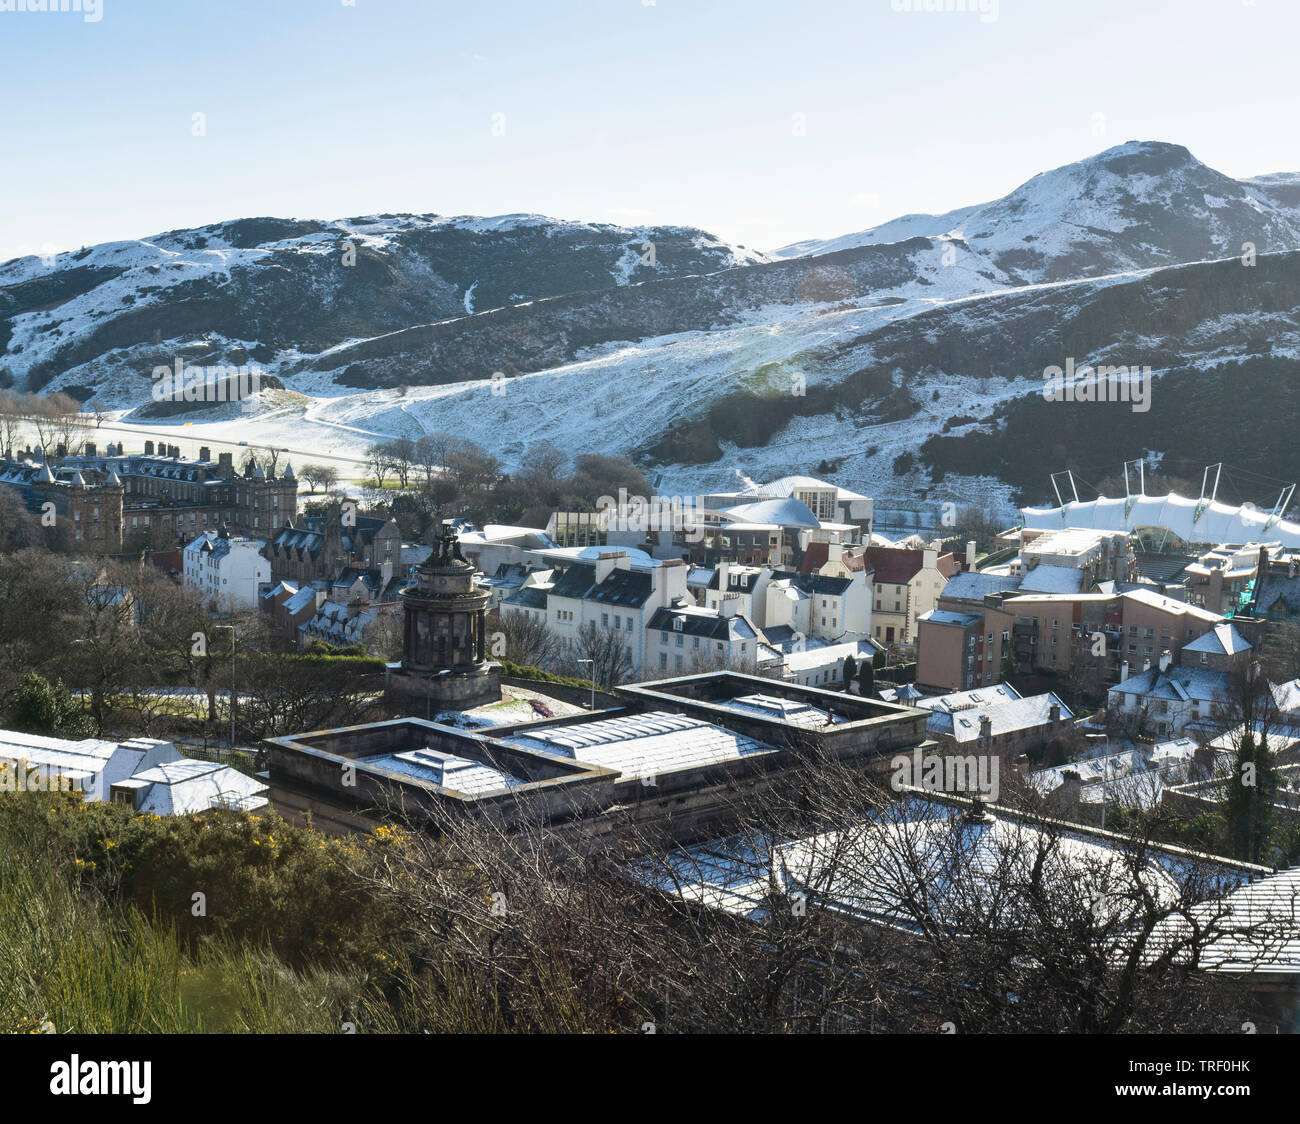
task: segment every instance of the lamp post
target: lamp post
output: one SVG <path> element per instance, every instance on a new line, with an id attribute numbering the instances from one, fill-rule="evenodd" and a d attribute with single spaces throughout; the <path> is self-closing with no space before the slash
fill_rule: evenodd
<path id="1" fill-rule="evenodd" d="M 590 709 L 594 711 L 595 680 L 594 678 L 595 670 L 593 659 L 579 659 L 575 661 L 580 665 L 590 665 L 591 669 L 590 677 L 591 685 L 591 702 Z"/>
<path id="2" fill-rule="evenodd" d="M 1107 804 L 1107 782 L 1106 767 L 1109 755 L 1109 736 L 1105 734 L 1089 734 L 1085 736 L 1092 747 L 1100 747 L 1101 753 L 1099 757 L 1094 753 L 1094 760 L 1099 760 L 1103 763 L 1100 769 L 1101 792 L 1102 796 L 1101 807 L 1100 827 L 1103 831 L 1105 827 Z"/>
<path id="3" fill-rule="evenodd" d="M 229 630 L 231 637 L 231 647 L 230 651 L 231 665 L 230 708 L 230 731 L 229 748 L 233 752 L 235 745 L 235 708 L 236 704 L 235 675 L 236 627 L 232 624 L 216 626 L 213 631 L 224 630 Z"/>

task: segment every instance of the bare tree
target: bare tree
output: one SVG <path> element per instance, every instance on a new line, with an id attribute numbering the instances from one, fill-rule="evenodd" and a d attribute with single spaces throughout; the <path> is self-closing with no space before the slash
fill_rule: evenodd
<path id="1" fill-rule="evenodd" d="M 389 447 L 386 443 L 379 443 L 371 446 L 367 451 L 367 466 L 378 487 L 382 489 L 386 480 L 391 473 L 393 467 L 391 453 Z"/>
<path id="2" fill-rule="evenodd" d="M 598 687 L 605 689 L 624 683 L 631 677 L 633 666 L 629 644 L 618 631 L 598 627 L 594 622 L 588 622 L 579 631 L 575 639 L 569 642 L 562 660 L 570 673 L 583 678 L 593 678 Z"/>
<path id="3" fill-rule="evenodd" d="M 1224 899 L 1224 868 L 1183 852 L 1174 857 L 1140 835 L 1090 846 L 1073 829 L 1041 816 L 989 812 L 973 801 L 887 790 L 807 737 L 792 749 L 803 763 L 745 784 L 728 785 L 716 810 L 720 836 L 697 846 L 676 846 L 650 812 L 655 789 L 607 812 L 600 831 L 551 824 L 521 795 L 474 816 L 437 802 L 414 804 L 394 790 L 378 813 L 405 829 L 383 834 L 377 850 L 356 860 L 356 880 L 402 917 L 411 957 L 411 1004 L 423 1027 L 483 1031 L 799 1032 L 833 1030 L 1075 1032 L 1239 1029 L 1248 1000 L 1240 985 L 1205 973 L 1224 952 L 1279 949 L 1294 926 L 1288 913 L 1242 919 Z"/>
<path id="4" fill-rule="evenodd" d="M 404 489 L 408 486 L 411 473 L 415 466 L 416 452 L 415 444 L 411 439 L 404 437 L 399 437 L 388 443 L 388 452 L 391 469 L 396 476 L 400 487 Z"/>
<path id="5" fill-rule="evenodd" d="M 562 651 L 562 645 L 557 635 L 549 628 L 544 620 L 529 613 L 509 610 L 502 612 L 488 624 L 494 647 L 499 636 L 503 650 L 499 652 L 500 657 L 517 664 L 551 670 L 558 665 Z"/>

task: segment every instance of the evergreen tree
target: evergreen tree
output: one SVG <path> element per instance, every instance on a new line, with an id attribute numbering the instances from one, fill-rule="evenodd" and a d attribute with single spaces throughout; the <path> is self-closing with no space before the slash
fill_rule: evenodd
<path id="1" fill-rule="evenodd" d="M 30 671 L 13 697 L 10 706 L 9 721 L 15 729 L 24 732 L 55 736 L 86 737 L 93 733 L 93 723 L 61 679 L 52 683 L 35 671 Z"/>
<path id="2" fill-rule="evenodd" d="M 1233 772 L 1228 781 L 1223 813 L 1234 855 L 1239 859 L 1258 863 L 1264 859 L 1273 831 L 1275 815 L 1274 800 L 1278 784 L 1275 764 L 1265 736 L 1257 738 L 1247 727 L 1237 740 L 1234 749 Z"/>

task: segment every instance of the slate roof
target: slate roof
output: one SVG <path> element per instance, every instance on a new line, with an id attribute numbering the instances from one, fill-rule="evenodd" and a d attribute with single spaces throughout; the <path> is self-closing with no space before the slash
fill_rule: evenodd
<path id="1" fill-rule="evenodd" d="M 545 610 L 547 606 L 547 600 L 548 590 L 536 587 L 522 587 L 513 594 L 503 600 L 503 604 L 538 610 Z"/>
<path id="2" fill-rule="evenodd" d="M 1258 608 L 1261 612 L 1290 615 L 1300 612 L 1300 574 L 1293 579 L 1285 574 L 1268 573 L 1259 580 L 1258 591 Z"/>
<path id="3" fill-rule="evenodd" d="M 678 609 L 660 608 L 655 611 L 646 625 L 647 629 L 676 633 L 727 642 L 757 638 L 757 632 L 746 618 L 740 615 L 725 617 L 711 611 L 699 609 Z M 681 620 L 681 629 L 673 627 L 676 620 Z"/>
<path id="4" fill-rule="evenodd" d="M 814 574 L 790 574 L 788 579 L 793 587 L 810 596 L 841 597 L 852 585 L 852 578 L 832 577 Z"/>
<path id="5" fill-rule="evenodd" d="M 578 599 L 627 608 L 638 608 L 644 605 L 652 590 L 651 575 L 645 571 L 614 569 L 599 586 L 595 581 L 595 567 L 584 563 L 572 565 L 557 578 L 551 591 L 553 595 Z"/>
<path id="6" fill-rule="evenodd" d="M 1051 722 L 1050 711 L 1053 705 L 1060 707 L 1060 719 L 1067 722 L 1074 714 L 1056 694 L 1049 692 L 1041 695 L 995 701 L 982 705 L 977 703 L 965 709 L 948 709 L 934 710 L 926 725 L 930 734 L 951 736 L 958 743 L 979 741 L 982 718 L 989 717 L 992 737 L 1044 726 Z M 927 709 L 929 700 L 916 700 L 913 705 Z M 980 696 L 991 689 L 984 688 L 964 694 Z"/>
<path id="7" fill-rule="evenodd" d="M 1236 629 L 1233 625 L 1225 623 L 1218 625 L 1195 640 L 1183 646 L 1182 651 L 1188 652 L 1227 655 L 1237 654 L 1249 650 L 1253 647 Z"/>
<path id="8" fill-rule="evenodd" d="M 829 548 L 831 544 L 823 542 L 810 542 L 801 559 L 800 573 L 811 573 L 826 565 L 829 560 Z M 851 572 L 871 569 L 862 549 L 855 550 L 847 545 L 841 554 L 840 562 Z"/>
<path id="9" fill-rule="evenodd" d="M 865 552 L 867 560 L 875 570 L 874 582 L 901 585 L 907 584 L 921 569 L 924 563 L 924 551 L 917 549 L 903 549 L 876 547 L 868 547 Z"/>
<path id="10" fill-rule="evenodd" d="M 1169 701 L 1186 702 L 1192 701 L 1213 702 L 1225 700 L 1229 692 L 1229 675 L 1225 672 L 1202 668 L 1177 665 L 1162 673 L 1157 666 L 1131 676 L 1110 688 L 1109 694 L 1125 696 L 1146 696 Z"/>
<path id="11" fill-rule="evenodd" d="M 727 590 L 742 592 L 749 592 L 762 573 L 761 569 L 746 567 L 733 566 L 729 568 Z M 711 573 L 707 587 L 710 590 L 716 591 L 720 589 L 720 569 L 714 568 Z"/>

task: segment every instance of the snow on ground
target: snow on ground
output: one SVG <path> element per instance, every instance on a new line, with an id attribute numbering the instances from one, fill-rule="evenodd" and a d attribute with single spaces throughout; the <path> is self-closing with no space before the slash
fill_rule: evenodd
<path id="1" fill-rule="evenodd" d="M 792 374 L 803 373 L 810 383 L 841 378 L 871 361 L 870 349 L 862 346 L 832 362 L 807 363 L 809 353 L 863 335 L 893 321 L 944 306 L 979 320 L 982 301 L 1007 289 L 972 296 L 960 292 L 963 282 L 954 277 L 949 298 L 920 286 L 928 295 L 890 304 L 777 306 L 753 311 L 739 325 L 710 331 L 696 331 L 598 348 L 571 363 L 514 377 L 494 396 L 490 380 L 361 392 L 334 384 L 331 371 L 288 377 L 289 387 L 314 399 L 303 408 L 282 408 L 255 417 L 195 425 L 187 431 L 196 439 L 239 440 L 361 458 L 376 440 L 448 431 L 487 447 L 511 467 L 530 446 L 549 440 L 571 451 L 622 454 L 648 445 L 670 425 L 698 416 L 701 406 L 736 388 L 789 392 Z M 811 471 L 821 456 L 843 461 L 837 471 L 826 475 L 836 483 L 876 497 L 878 503 L 913 503 L 926 482 L 916 473 L 895 477 L 892 463 L 903 451 L 913 451 L 955 414 L 986 418 L 1000 402 L 1041 390 L 1041 371 L 1010 379 L 975 380 L 959 375 L 928 374 L 917 414 L 903 421 L 863 426 L 847 416 L 795 417 L 766 447 L 723 450 L 723 458 L 710 464 L 665 466 L 656 489 L 659 494 L 688 494 L 735 485 L 735 470 L 761 480 Z M 994 480 L 948 478 L 927 497 L 1011 512 L 1010 489 Z M 1137 277 L 1140 273 L 1033 287 L 1104 286 Z"/>

